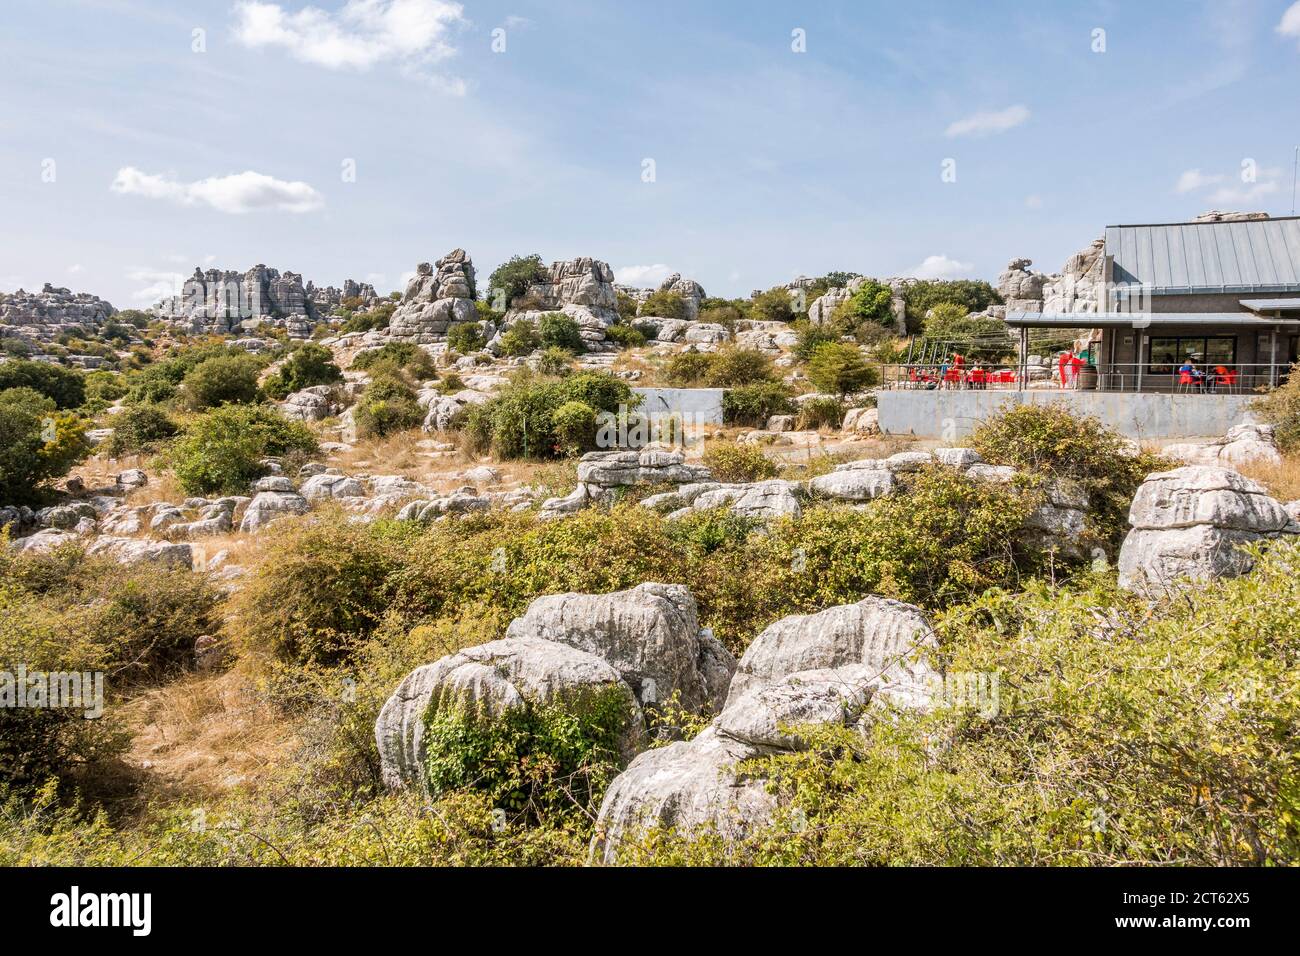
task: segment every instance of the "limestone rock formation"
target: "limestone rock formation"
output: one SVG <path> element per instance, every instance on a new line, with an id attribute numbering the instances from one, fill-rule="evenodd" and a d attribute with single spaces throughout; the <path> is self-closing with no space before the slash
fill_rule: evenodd
<path id="1" fill-rule="evenodd" d="M 806 724 L 838 724 L 860 728 L 873 712 L 888 707 L 924 709 L 931 706 L 941 678 L 925 657 L 938 646 L 935 636 L 918 607 L 870 596 L 857 604 L 838 606 L 816 614 L 788 616 L 769 627 L 755 639 L 739 663 L 722 711 L 711 726 L 692 740 L 641 754 L 610 784 L 601 808 L 592 850 L 594 859 L 608 863 L 617 861 L 621 844 L 651 827 L 672 827 L 684 836 L 703 829 L 736 839 L 769 822 L 779 803 L 758 778 L 738 780 L 735 769 L 742 760 L 802 748 L 803 742 L 790 728 Z"/>
<path id="2" fill-rule="evenodd" d="M 1193 464 L 1218 465 L 1233 467 L 1249 463 L 1257 463 L 1275 465 L 1281 464 L 1282 458 L 1276 442 L 1274 426 L 1254 423 L 1246 423 L 1232 427 L 1223 437 L 1213 441 L 1200 443 L 1177 443 L 1165 446 L 1162 454 Z"/>
<path id="3" fill-rule="evenodd" d="M 60 334 L 85 329 L 95 330 L 104 325 L 117 311 L 110 303 L 89 293 L 73 293 L 68 289 L 45 283 L 40 292 L 30 292 L 20 289 L 12 293 L 0 292 L 0 337 L 20 337 L 33 342 L 52 343 Z"/>
<path id="4" fill-rule="evenodd" d="M 678 273 L 674 273 L 666 278 L 658 287 L 658 291 L 674 293 L 681 297 L 686 307 L 686 314 L 684 318 L 688 321 L 695 321 L 699 318 L 701 302 L 707 297 L 703 285 L 692 279 L 685 279 Z"/>
<path id="5" fill-rule="evenodd" d="M 657 706 L 677 692 L 681 705 L 690 710 L 716 712 L 720 707 L 736 662 L 710 632 L 700 630 L 695 599 L 686 586 L 645 583 L 627 591 L 599 595 L 561 594 L 535 599 L 524 615 L 512 621 L 507 631 L 507 638 L 537 638 L 571 645 L 608 661 L 634 691 L 643 707 Z"/>
<path id="6" fill-rule="evenodd" d="M 511 302 L 505 321 L 507 325 L 522 319 L 536 323 L 545 313 L 562 312 L 575 321 L 588 348 L 601 349 L 605 340 L 605 328 L 619 320 L 613 270 L 607 263 L 590 257 L 580 257 L 571 260 L 552 262 L 545 280 L 532 285 L 520 296 Z M 489 343 L 489 351 L 495 348 L 495 341 Z"/>
<path id="7" fill-rule="evenodd" d="M 1290 516 L 1279 502 L 1269 496 L 1260 484 L 1232 470 L 1220 467 L 1191 465 L 1148 476 L 1135 495 L 1128 520 L 1132 526 L 1119 555 L 1119 581 L 1122 587 L 1152 596 L 1171 590 L 1182 581 L 1194 582 L 1245 574 L 1254 566 L 1251 558 L 1240 547 L 1294 531 Z"/>
<path id="8" fill-rule="evenodd" d="M 1032 260 L 1025 258 L 1017 258 L 1010 261 L 998 278 L 997 290 L 1003 299 L 1008 311 L 1033 312 L 1042 312 L 1043 289 L 1048 279 L 1043 273 L 1029 270 Z"/>
<path id="9" fill-rule="evenodd" d="M 417 786 L 427 788 L 425 730 L 430 712 L 461 706 L 492 719 L 529 704 L 576 701 L 585 693 L 610 692 L 624 696 L 629 716 L 620 742 L 625 760 L 644 745 L 644 718 L 632 692 L 612 665 L 594 655 L 565 644 L 532 637 L 515 637 L 466 649 L 415 670 L 402 681 L 380 712 L 375 728 L 384 783 L 390 787 Z"/>
<path id="10" fill-rule="evenodd" d="M 390 319 L 389 337 L 396 340 L 427 344 L 444 340 L 452 325 L 479 321 L 475 300 L 476 290 L 474 265 L 469 255 L 463 249 L 455 249 L 432 264 L 422 263 L 417 266 L 416 274 L 408 284 L 400 303 Z"/>
<path id="11" fill-rule="evenodd" d="M 301 274 L 278 270 L 259 263 L 243 273 L 219 269 L 199 270 L 183 283 L 180 294 L 163 299 L 152 308 L 156 315 L 188 331 L 223 334 L 267 324 L 285 328 L 292 338 L 309 338 L 315 326 L 326 320 L 346 296 L 344 291 L 331 287 L 318 289 L 310 282 L 304 283 Z M 373 286 L 347 280 L 344 287 L 362 301 L 362 307 L 371 307 L 379 301 Z"/>

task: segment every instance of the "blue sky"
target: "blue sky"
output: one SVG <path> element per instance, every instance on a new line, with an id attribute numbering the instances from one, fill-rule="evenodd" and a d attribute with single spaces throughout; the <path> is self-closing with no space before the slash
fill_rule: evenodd
<path id="1" fill-rule="evenodd" d="M 648 285 L 670 270 L 699 279 L 712 295 L 737 295 L 828 270 L 994 278 L 1011 256 L 1027 256 L 1049 273 L 1113 222 L 1177 221 L 1210 208 L 1290 212 L 1293 151 L 1300 142 L 1300 3 L 1253 0 L 1183 2 L 673 2 L 362 0 L 238 4 L 232 0 L 6 0 L 0 13 L 0 290 L 54 283 L 103 295 L 120 308 L 144 306 L 196 266 L 244 270 L 258 261 L 331 285 L 351 276 L 396 289 L 416 264 L 463 246 L 483 275 L 510 254 L 539 252 L 547 261 L 587 254 L 611 262 L 622 279 Z"/>

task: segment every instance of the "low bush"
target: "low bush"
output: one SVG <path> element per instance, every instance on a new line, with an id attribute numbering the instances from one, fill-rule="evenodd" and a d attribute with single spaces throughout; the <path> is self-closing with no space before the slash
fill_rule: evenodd
<path id="1" fill-rule="evenodd" d="M 652 292 L 643 302 L 640 307 L 639 314 L 643 316 L 684 320 L 689 317 L 688 307 L 685 300 L 680 294 L 665 290 Z"/>
<path id="2" fill-rule="evenodd" d="M 557 347 L 548 347 L 537 353 L 536 362 L 536 367 L 538 371 L 546 375 L 562 376 L 570 373 L 573 369 L 574 354 L 564 349 Z"/>
<path id="3" fill-rule="evenodd" d="M 1012 406 L 982 423 L 972 436 L 970 445 L 990 463 L 1015 467 L 1043 479 L 1065 478 L 1079 483 L 1090 496 L 1089 529 L 1099 543 L 1113 552 L 1117 550 L 1128 530 L 1127 515 L 1135 492 L 1147 475 L 1173 466 L 1172 462 L 1154 455 L 1132 450 L 1125 439 L 1093 416 L 1079 416 L 1065 406 L 1028 404 Z"/>
<path id="4" fill-rule="evenodd" d="M 606 327 L 605 333 L 608 340 L 623 348 L 635 348 L 644 346 L 648 340 L 644 331 L 635 325 L 624 322 L 619 322 Z"/>
<path id="5" fill-rule="evenodd" d="M 595 439 L 595 422 L 592 418 L 592 433 L 583 441 L 580 433 L 588 421 L 586 413 L 575 408 L 564 412 L 562 435 L 557 429 L 556 413 L 568 403 L 584 405 L 594 413 L 629 411 L 636 405 L 632 391 L 625 381 L 603 373 L 577 373 L 552 382 L 518 378 L 487 403 L 470 407 L 465 415 L 463 429 L 468 447 L 478 452 L 490 450 L 501 459 L 562 457 L 578 447 L 591 447 Z"/>
<path id="6" fill-rule="evenodd" d="M 815 348 L 807 363 L 807 377 L 819 390 L 842 397 L 879 384 L 879 371 L 867 363 L 860 348 L 856 346 L 837 342 L 821 344 Z"/>
<path id="7" fill-rule="evenodd" d="M 567 401 L 552 412 L 552 424 L 558 449 L 562 455 L 573 456 L 591 450 L 595 447 L 596 428 L 596 410 L 586 403 L 579 401 Z"/>
<path id="8" fill-rule="evenodd" d="M 822 428 L 839 429 L 845 414 L 844 403 L 834 398 L 811 398 L 799 404 L 799 409 L 797 425 L 800 430 L 814 430 Z"/>
<path id="9" fill-rule="evenodd" d="M 702 457 L 703 464 L 707 466 L 717 480 L 725 482 L 751 482 L 775 477 L 778 470 L 777 465 L 765 455 L 757 445 L 728 442 L 709 442 Z"/>
<path id="10" fill-rule="evenodd" d="M 59 410 L 71 410 L 83 405 L 86 399 L 84 373 L 50 363 L 16 359 L 0 363 L 0 392 L 15 388 L 28 388 L 50 399 Z"/>
<path id="11" fill-rule="evenodd" d="M 749 317 L 763 321 L 791 322 L 797 317 L 795 307 L 796 300 L 789 289 L 779 286 L 753 296 Z"/>
<path id="12" fill-rule="evenodd" d="M 267 395 L 278 400 L 283 400 L 287 395 L 308 387 L 333 384 L 342 381 L 342 372 L 333 360 L 333 354 L 328 348 L 314 343 L 304 343 L 292 351 L 278 370 L 263 383 L 263 388 Z"/>
<path id="13" fill-rule="evenodd" d="M 725 421 L 729 424 L 763 428 L 772 415 L 791 414 L 797 409 L 790 397 L 790 389 L 778 382 L 764 382 L 729 389 L 724 393 L 722 406 Z"/>
<path id="14" fill-rule="evenodd" d="M 252 404 L 259 400 L 261 393 L 258 383 L 261 363 L 252 356 L 230 354 L 215 356 L 204 360 L 187 373 L 181 383 L 180 393 L 188 407 L 194 410 L 203 410 L 227 404 Z"/>
<path id="15" fill-rule="evenodd" d="M 479 322 L 454 323 L 447 331 L 447 345 L 449 350 L 465 355 L 473 354 L 483 349 L 486 344 L 483 324 Z"/>
<path id="16" fill-rule="evenodd" d="M 318 444 L 312 431 L 301 423 L 289 421 L 273 409 L 262 406 L 226 405 L 201 415 L 187 425 L 182 436 L 174 442 L 168 454 L 168 460 L 182 489 L 189 495 L 230 494 L 246 493 L 251 482 L 267 472 L 261 463 L 264 458 L 292 455 L 305 456 L 315 453 Z"/>
<path id="17" fill-rule="evenodd" d="M 55 400 L 26 387 L 0 390 L 0 502 L 13 505 L 37 500 L 43 482 L 66 474 L 74 464 L 89 453 L 90 447 L 85 437 L 83 423 L 71 412 L 58 410 Z"/>
<path id="18" fill-rule="evenodd" d="M 416 390 L 398 373 L 381 374 L 377 370 L 354 408 L 354 418 L 358 434 L 362 437 L 381 437 L 420 427 L 425 417 L 425 409 L 419 404 Z"/>
<path id="19" fill-rule="evenodd" d="M 107 453 L 113 457 L 151 452 L 156 450 L 161 444 L 174 437 L 179 431 L 177 424 L 155 405 L 143 404 L 129 407 L 113 418 L 113 433 L 106 446 Z"/>
<path id="20" fill-rule="evenodd" d="M 576 355 L 587 351 L 578 322 L 561 312 L 543 314 L 538 321 L 537 332 L 541 348 L 555 348 L 564 350 Z"/>
<path id="21" fill-rule="evenodd" d="M 715 359 L 714 354 L 688 350 L 671 356 L 664 367 L 664 378 L 672 385 L 680 387 L 695 387 L 703 384 L 713 366 Z"/>
<path id="22" fill-rule="evenodd" d="M 776 381 L 777 377 L 771 359 L 764 353 L 756 349 L 727 345 L 712 354 L 705 377 L 707 387 L 728 388 Z"/>
<path id="23" fill-rule="evenodd" d="M 1293 365 L 1285 382 L 1251 403 L 1251 407 L 1261 420 L 1274 426 L 1277 443 L 1282 451 L 1288 453 L 1300 450 L 1300 365 Z"/>
<path id="24" fill-rule="evenodd" d="M 528 355 L 535 351 L 540 345 L 540 340 L 533 322 L 528 319 L 518 319 L 511 324 L 500 336 L 497 343 L 501 354 L 511 357 L 520 357 Z"/>
<path id="25" fill-rule="evenodd" d="M 408 374 L 419 380 L 432 379 L 437 377 L 436 366 L 432 358 L 426 351 L 416 344 L 404 342 L 388 342 L 378 348 L 368 349 L 356 355 L 349 367 L 354 370 L 371 371 L 377 373 L 384 371 L 391 375 L 394 371 Z"/>

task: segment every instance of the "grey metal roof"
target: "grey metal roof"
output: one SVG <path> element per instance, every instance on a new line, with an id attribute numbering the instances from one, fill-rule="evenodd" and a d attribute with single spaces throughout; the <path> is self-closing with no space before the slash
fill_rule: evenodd
<path id="1" fill-rule="evenodd" d="M 1240 292 L 1300 292 L 1300 216 L 1247 221 L 1108 226 L 1106 230 L 1106 254 L 1114 257 L 1113 282 L 1149 285 L 1153 294 Z"/>
<path id="2" fill-rule="evenodd" d="M 1300 298 L 1269 298 L 1265 299 L 1243 299 L 1238 303 L 1246 308 L 1256 312 L 1271 311 L 1300 311 Z"/>
<path id="3" fill-rule="evenodd" d="M 1300 318 L 1276 318 L 1260 316 L 1249 312 L 1229 313 L 1054 313 L 1008 312 L 1005 317 L 1006 325 L 1017 328 L 1134 328 L 1180 326 L 1217 326 L 1258 328 L 1264 330 L 1275 328 L 1300 326 Z"/>

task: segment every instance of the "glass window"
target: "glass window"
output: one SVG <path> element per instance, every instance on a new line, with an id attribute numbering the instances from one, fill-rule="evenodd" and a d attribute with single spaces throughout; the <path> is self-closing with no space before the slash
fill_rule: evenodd
<path id="1" fill-rule="evenodd" d="M 1150 342 L 1149 371 L 1153 374 L 1173 374 L 1185 364 L 1190 363 L 1198 369 L 1211 369 L 1219 365 L 1235 367 L 1236 336 L 1205 337 L 1199 336 L 1181 336 L 1176 337 L 1153 337 Z"/>

